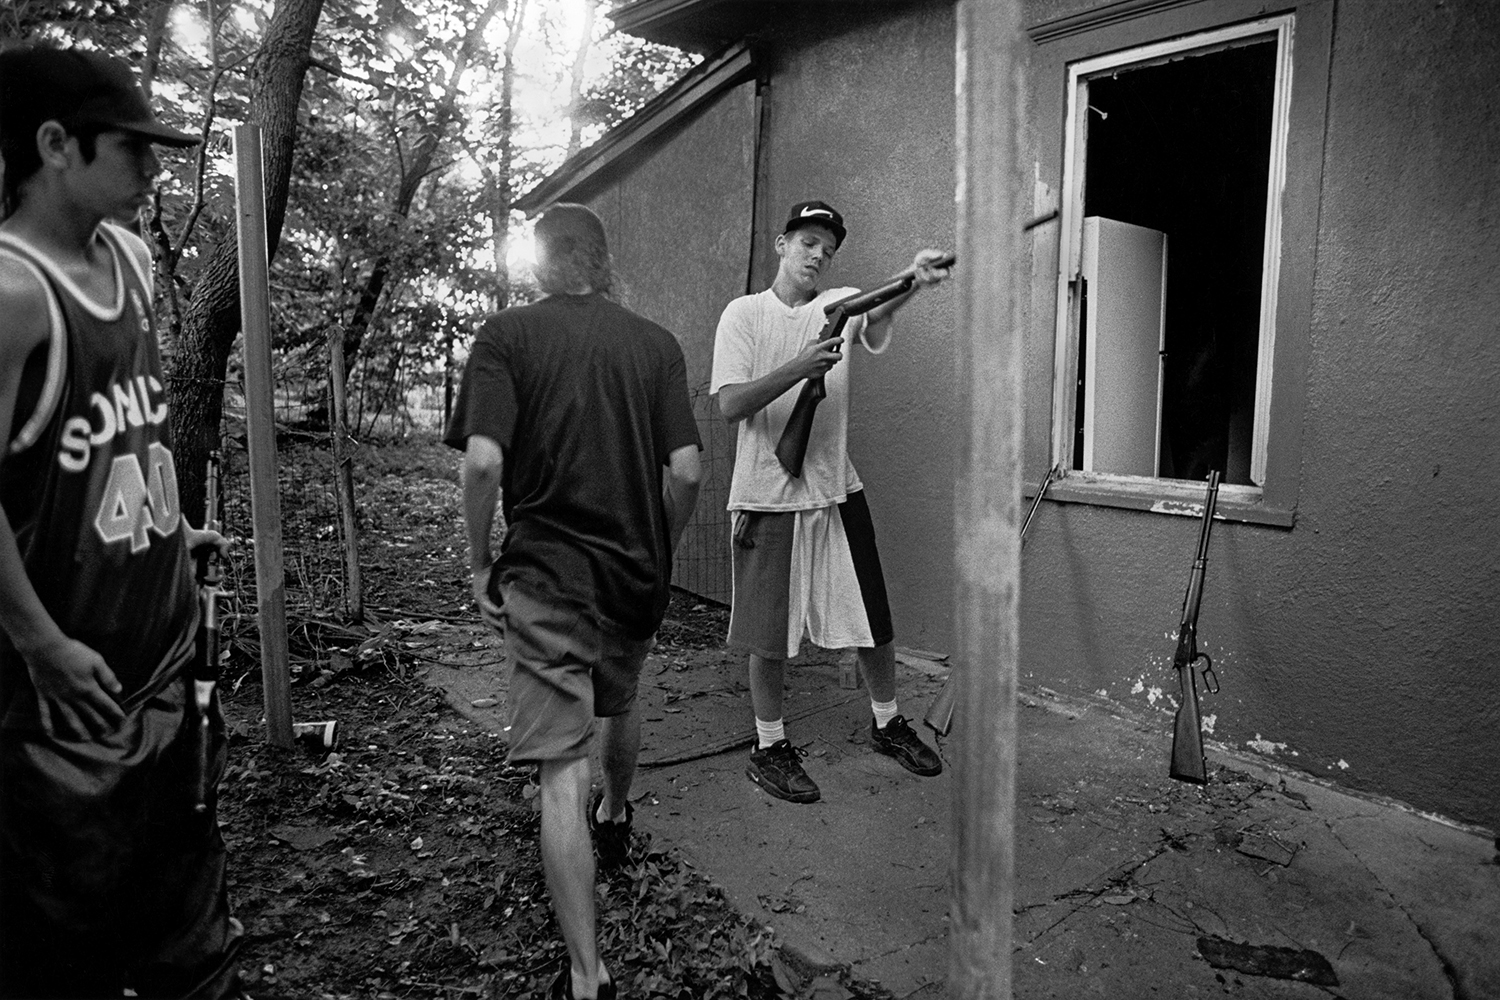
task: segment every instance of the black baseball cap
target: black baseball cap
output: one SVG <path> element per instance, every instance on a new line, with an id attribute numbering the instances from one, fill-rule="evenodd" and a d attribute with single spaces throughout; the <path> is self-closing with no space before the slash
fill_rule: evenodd
<path id="1" fill-rule="evenodd" d="M 836 240 L 836 249 L 841 245 L 847 234 L 841 215 L 824 201 L 812 200 L 799 202 L 792 206 L 787 223 L 783 231 L 784 234 L 806 225 L 813 224 L 823 225 L 834 233 Z"/>
<path id="2" fill-rule="evenodd" d="M 77 49 L 64 50 L 37 45 L 0 51 L 0 130 L 31 132 L 48 120 L 55 120 L 70 130 L 120 130 L 145 136 L 154 143 L 179 148 L 197 145 L 200 139 L 159 122 L 139 86 L 131 68 L 121 60 L 99 52 Z"/>

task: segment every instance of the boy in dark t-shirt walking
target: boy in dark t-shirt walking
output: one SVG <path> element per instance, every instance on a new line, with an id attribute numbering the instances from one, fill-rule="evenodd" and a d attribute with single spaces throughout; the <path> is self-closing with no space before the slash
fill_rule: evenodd
<path id="1" fill-rule="evenodd" d="M 540 765 L 542 854 L 547 883 L 570 956 L 548 995 L 559 1000 L 615 997 L 614 983 L 599 956 L 594 909 L 594 860 L 588 830 L 594 828 L 601 867 L 625 861 L 632 815 L 628 798 L 641 736 L 635 693 L 639 672 L 667 606 L 672 552 L 696 502 L 700 475 L 698 432 L 686 391 L 685 362 L 673 335 L 611 301 L 609 256 L 602 224 L 586 206 L 559 203 L 546 211 L 536 224 L 537 278 L 547 297 L 538 303 L 502 311 L 484 322 L 472 348 L 446 443 L 464 451 L 463 499 L 474 595 L 484 617 L 504 635 L 510 676 L 510 760 Z M 590 803 L 589 745 L 598 716 L 603 792 Z M 490 537 L 498 493 L 506 531 L 498 560 L 492 556 Z"/>

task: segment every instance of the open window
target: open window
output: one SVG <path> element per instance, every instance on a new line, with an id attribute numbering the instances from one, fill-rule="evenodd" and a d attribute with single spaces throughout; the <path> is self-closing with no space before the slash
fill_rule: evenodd
<path id="1" fill-rule="evenodd" d="M 1064 467 L 1101 476 L 1200 481 L 1214 468 L 1249 501 L 1265 483 L 1281 254 L 1281 195 L 1285 184 L 1293 17 L 1287 14 L 1070 62 L 1064 148 L 1053 456 Z"/>

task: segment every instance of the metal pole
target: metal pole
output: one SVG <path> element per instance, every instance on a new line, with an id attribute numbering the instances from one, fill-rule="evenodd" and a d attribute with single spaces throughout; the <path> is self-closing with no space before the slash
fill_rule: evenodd
<path id="1" fill-rule="evenodd" d="M 266 215 L 260 127 L 246 124 L 234 128 L 235 178 L 246 408 L 264 704 L 270 743 L 290 747 L 293 741 L 289 689 L 289 651 L 285 611 L 285 591 L 273 408 Z"/>
<path id="2" fill-rule="evenodd" d="M 959 292 L 957 384 L 969 410 L 968 435 L 961 445 L 955 509 L 956 621 L 961 689 L 956 708 L 951 920 L 950 989 L 959 1000 L 1008 1000 L 1013 993 L 1011 976 L 1015 784 L 1022 432 L 1022 347 L 1030 273 L 1023 229 L 1030 206 L 1031 181 L 1021 168 L 1022 74 L 1027 58 L 1018 0 L 961 0 L 957 7 L 957 93 L 958 219 Z"/>

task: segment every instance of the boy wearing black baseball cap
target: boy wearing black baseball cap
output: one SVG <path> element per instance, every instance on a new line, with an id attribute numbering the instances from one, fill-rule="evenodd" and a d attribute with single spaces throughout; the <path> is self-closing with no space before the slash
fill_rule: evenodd
<path id="1" fill-rule="evenodd" d="M 817 288 L 847 234 L 842 215 L 826 202 L 814 200 L 795 203 L 775 244 L 780 266 L 770 289 L 732 301 L 723 312 L 716 335 L 711 384 L 725 418 L 739 426 L 728 508 L 733 513 L 733 597 L 728 643 L 749 653 L 749 684 L 759 739 L 747 765 L 747 777 L 771 796 L 798 803 L 817 801 L 821 791 L 799 763 L 802 752 L 786 739 L 782 711 L 784 662 L 798 653 L 804 635 L 823 648 L 855 648 L 872 703 L 871 745 L 917 775 L 940 774 L 941 760 L 898 712 L 892 623 L 872 523 L 861 482 L 847 453 L 847 353 L 837 350 L 846 339 L 879 354 L 889 343 L 893 315 L 912 295 L 909 291 L 849 321 L 843 336 L 820 340 L 826 306 L 857 293 L 854 288 Z M 827 394 L 817 412 L 799 477 L 789 474 L 774 451 L 796 401 L 790 388 L 822 375 Z M 936 284 L 948 276 L 939 250 L 918 251 L 910 271 L 917 287 Z"/>
<path id="2" fill-rule="evenodd" d="M 203 813 L 193 809 L 196 759 L 185 736 L 192 697 L 187 676 L 199 616 L 191 553 L 223 539 L 191 527 L 180 510 L 167 396 L 155 337 L 150 254 L 139 237 L 110 221 L 135 216 L 149 202 L 161 165 L 152 146 L 190 147 L 197 140 L 158 122 L 124 63 L 100 53 L 33 46 L 0 51 L 0 406 L 0 832 L 0 997 L 144 996 L 218 998 L 241 995 L 233 959 L 242 933 L 227 904 L 224 851 L 211 790 Z M 212 705 L 210 788 L 224 769 L 223 722 Z"/>

